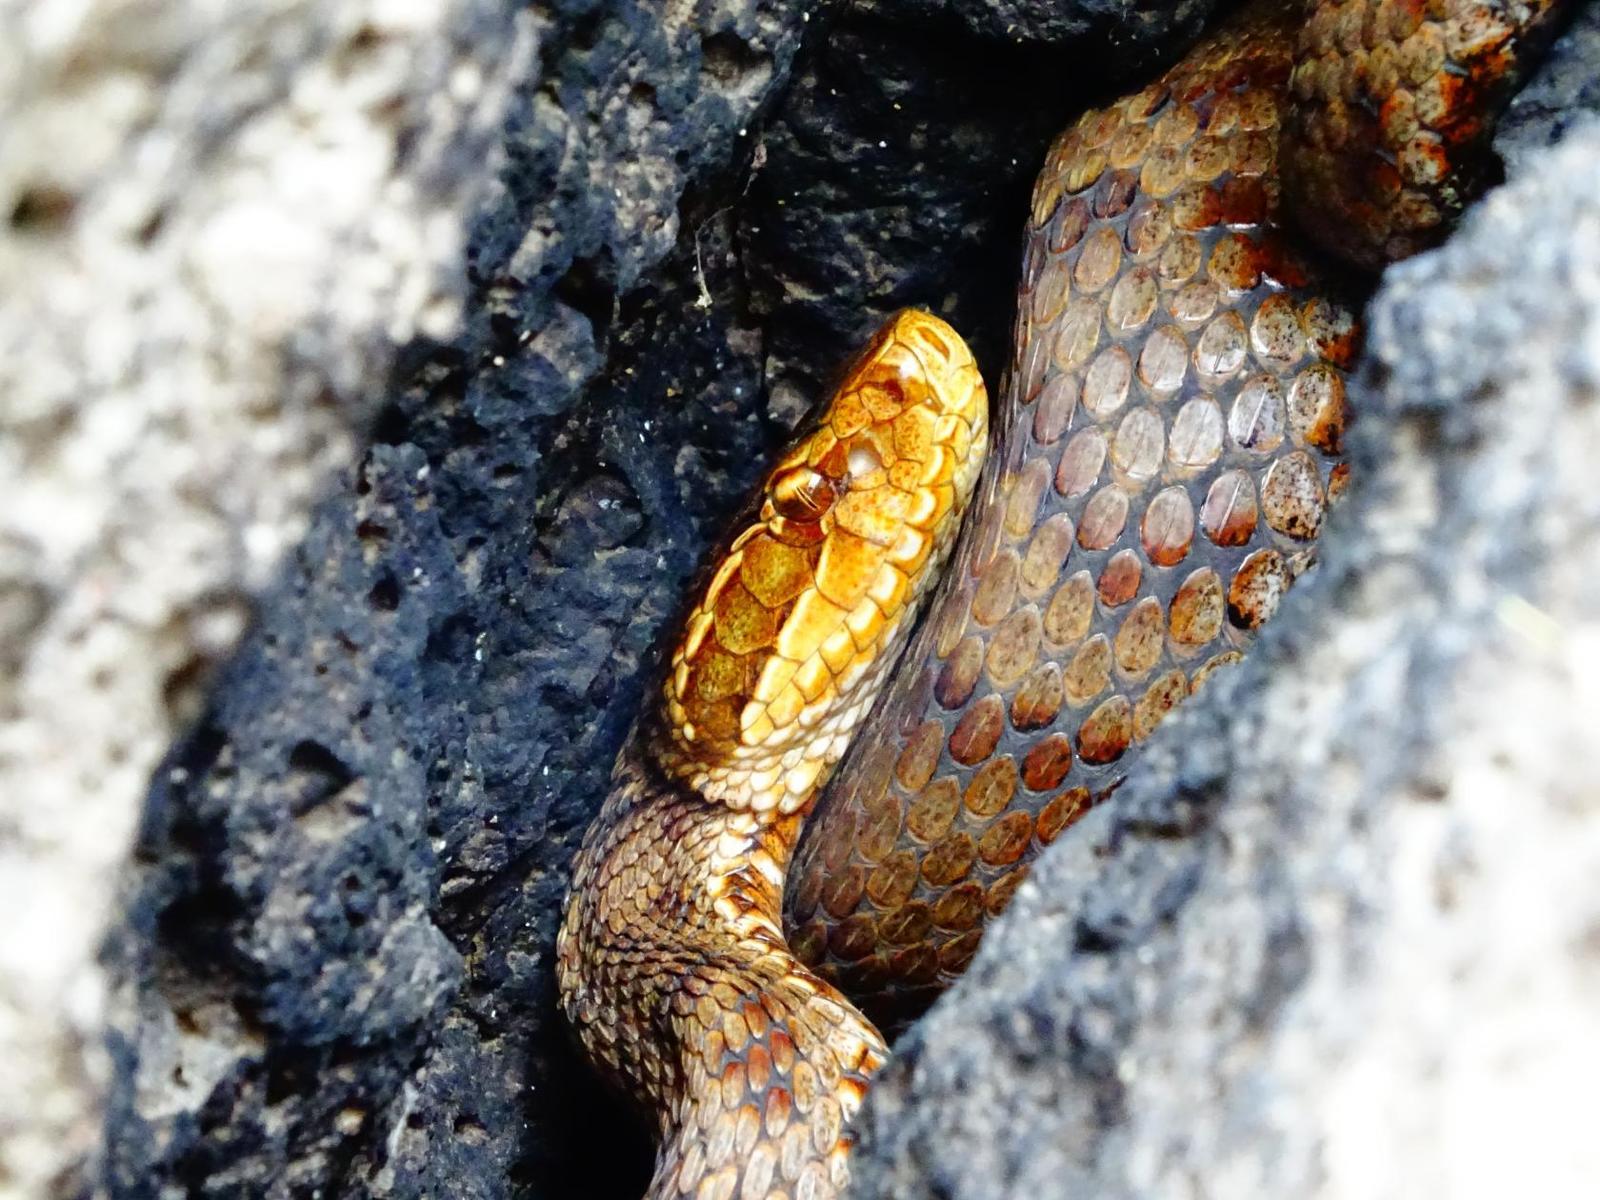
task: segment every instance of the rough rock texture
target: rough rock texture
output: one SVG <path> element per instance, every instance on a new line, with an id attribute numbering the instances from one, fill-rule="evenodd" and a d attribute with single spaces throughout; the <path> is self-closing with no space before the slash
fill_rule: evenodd
<path id="1" fill-rule="evenodd" d="M 1356 486 L 1324 538 L 1324 561 L 1241 669 L 1222 676 L 1160 733 L 1120 795 L 1045 855 L 962 981 L 903 1043 L 866 1105 L 854 1195 L 879 1197 L 1409 1196 L 1580 1195 L 1592 1190 L 1600 1155 L 1582 1114 L 1600 1059 L 1600 490 L 1600 122 L 1576 127 L 1557 150 L 1527 155 L 1515 180 L 1481 205 L 1447 248 L 1391 271 L 1372 311 L 1369 355 L 1357 393 Z"/>
<path id="2" fill-rule="evenodd" d="M 1118 58 L 1133 70 L 1148 68 L 1170 30 L 1185 27 L 1192 34 L 1216 6 L 1215 0 L 1086 0 L 1064 4 L 1057 0 L 989 0 L 980 4 L 965 0 L 854 0 L 853 8 L 859 12 L 900 19 L 911 19 L 946 25 L 967 35 L 1025 43 L 1066 44 L 1102 36 L 1117 46 Z"/>
<path id="3" fill-rule="evenodd" d="M 1532 81 L 1513 99 L 1496 132 L 1495 149 L 1511 172 L 1523 170 L 1525 157 L 1559 141 L 1572 126 L 1600 113 L 1600 6 L 1592 3 L 1581 6 Z"/>
<path id="4" fill-rule="evenodd" d="M 790 426 L 838 367 L 836 348 L 858 342 L 889 313 L 909 303 L 932 307 L 964 333 L 985 364 L 1003 362 L 1014 303 L 1020 220 L 1043 147 L 1086 98 L 1136 76 L 1196 32 L 1211 2 L 1156 6 L 1149 12 L 1095 3 L 966 3 L 932 14 L 910 3 L 853 3 L 816 43 L 763 137 L 740 222 L 740 250 L 749 284 L 749 306 L 766 331 L 765 370 L 771 414 Z M 1015 35 L 996 33 L 997 20 Z"/>
<path id="5" fill-rule="evenodd" d="M 966 45 L 922 23 L 759 0 L 682 3 L 568 0 L 525 12 L 531 44 L 494 154 L 467 170 L 493 184 L 466 245 L 470 285 L 461 333 L 404 349 L 360 463 L 337 477 L 197 719 L 157 772 L 138 839 L 126 919 L 109 951 L 120 988 L 104 1160 L 86 1174 L 116 1196 L 378 1195 L 382 1196 L 635 1195 L 641 1151 L 573 1058 L 554 1007 L 550 955 L 567 867 L 649 675 L 648 653 L 710 533 L 809 395 L 883 310 L 914 299 L 953 312 L 978 274 L 999 294 L 1015 256 L 1018 203 L 1047 135 L 1115 72 L 1083 73 L 1078 87 L 1002 88 L 1041 60 L 1003 37 Z M 1174 47 L 1191 13 L 1181 21 L 1144 19 L 1121 38 L 1133 63 Z M 1102 25 L 1065 49 L 1113 66 Z M 972 326 L 994 347 L 1009 320 L 1008 298 Z M 941 69 L 917 76 L 920 47 Z"/>
<path id="6" fill-rule="evenodd" d="M 0 460 L 0 912 L 0 1196 L 31 1195 L 94 1140 L 104 985 L 92 961 L 152 767 L 195 710 L 199 684 L 243 629 L 250 601 L 302 533 L 314 494 L 353 450 L 351 423 L 375 407 L 395 341 L 453 330 L 462 298 L 464 223 L 488 179 L 478 170 L 503 121 L 508 86 L 532 44 L 509 6 L 478 0 L 322 5 L 291 0 L 222 5 L 186 0 L 46 4 L 0 1 Z"/>
<path id="7" fill-rule="evenodd" d="M 538 1076 L 561 1034 L 548 998 L 542 934 L 557 906 L 568 839 L 581 825 L 615 738 L 603 704 L 623 699 L 640 654 L 688 563 L 677 546 L 762 446 L 759 426 L 743 420 L 758 383 L 747 364 L 724 363 L 730 326 L 697 314 L 681 268 L 676 291 L 659 292 L 648 273 L 675 250 L 688 185 L 734 162 L 739 135 L 787 72 L 804 20 L 790 5 L 744 4 L 660 21 L 654 5 L 536 13 L 537 58 L 518 85 L 495 190 L 467 249 L 475 287 L 465 333 L 448 345 L 413 348 L 356 470 L 337 481 L 192 735 L 172 754 L 149 799 L 137 853 L 145 865 L 118 956 L 132 986 L 108 1133 L 107 1183 L 120 1195 L 152 1194 L 162 1183 L 202 1195 L 262 1194 L 286 1187 L 396 1195 L 505 1195 L 514 1180 L 543 1174 L 523 1129 L 571 1121 L 570 1102 Z M 634 347 L 670 339 L 676 353 L 664 364 Z M 682 447 L 682 483 L 659 445 Z"/>

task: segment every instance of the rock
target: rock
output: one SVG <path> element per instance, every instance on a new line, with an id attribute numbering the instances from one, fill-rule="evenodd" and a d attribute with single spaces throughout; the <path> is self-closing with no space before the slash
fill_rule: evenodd
<path id="1" fill-rule="evenodd" d="M 256 1195 L 288 1188 L 336 1194 L 497 1196 L 548 1172 L 547 1160 L 598 1146 L 593 1127 L 573 1138 L 577 1116 L 552 1062 L 566 1062 L 545 962 L 567 859 L 597 797 L 636 690 L 629 685 L 704 536 L 700 527 L 750 471 L 767 439 L 753 412 L 760 378 L 749 357 L 729 360 L 727 320 L 695 312 L 679 219 L 739 156 L 740 135 L 785 81 L 805 20 L 790 6 L 747 2 L 663 24 L 654 5 L 569 5 L 524 15 L 537 54 L 524 60 L 492 183 L 465 250 L 473 291 L 463 331 L 451 341 L 407 347 L 361 462 L 336 480 L 195 724 L 155 776 L 137 843 L 138 877 L 111 955 L 123 987 L 102 1179 L 116 1195 Z"/>
<path id="2" fill-rule="evenodd" d="M 125 914 L 107 954 L 119 986 L 104 1156 L 86 1175 L 116 1195 L 630 1196 L 640 1191 L 643 1139 L 629 1138 L 574 1056 L 554 1006 L 550 956 L 567 868 L 652 669 L 651 650 L 704 546 L 761 463 L 878 313 L 903 302 L 945 303 L 983 275 L 998 305 L 975 324 L 993 369 L 1007 322 L 1019 203 L 1048 133 L 1086 100 L 1082 87 L 999 88 L 1037 68 L 1040 50 L 1001 39 L 965 49 L 931 26 L 870 13 L 738 0 L 681 8 L 562 0 L 517 17 L 526 42 L 496 152 L 461 173 L 490 183 L 464 251 L 469 287 L 460 331 L 402 347 L 358 464 L 339 473 L 258 608 L 255 623 L 160 768 L 145 804 Z M 1171 50 L 1186 25 L 1147 20 L 1124 36 L 1130 62 Z M 871 163 L 874 170 L 834 171 L 800 194 L 817 163 Z M 831 81 L 848 74 L 862 85 L 834 102 Z M 893 186 L 894 204 L 874 208 L 874 190 Z"/>
<path id="3" fill-rule="evenodd" d="M 1116 58 L 1118 73 L 1149 70 L 1175 30 L 1193 35 L 1216 5 L 1208 0 L 1181 0 L 1177 3 L 1154 3 L 1147 0 L 1082 0 L 1070 4 L 1052 0 L 989 0 L 983 4 L 957 0 L 856 0 L 854 7 L 860 13 L 896 20 L 918 20 L 949 27 L 965 36 L 1014 42 L 1058 45 L 1089 44 L 1104 38 L 1117 48 Z"/>
<path id="4" fill-rule="evenodd" d="M 1590 1189 L 1600 1161 L 1572 1099 L 1600 1064 L 1600 756 L 1592 733 L 1600 713 L 1600 510 L 1594 483 L 1600 426 L 1600 122 L 1575 127 L 1557 149 L 1527 154 L 1512 183 L 1486 199 L 1446 248 L 1391 270 L 1372 310 L 1370 347 L 1357 390 L 1356 484 L 1325 536 L 1323 561 L 1242 667 L 1219 677 L 1159 733 L 1120 794 L 1044 855 L 964 978 L 902 1042 L 864 1108 L 853 1195 L 875 1197 L 1480 1195 L 1508 1189 L 1572 1196 Z"/>
<path id="5" fill-rule="evenodd" d="M 1560 140 L 1572 126 L 1600 112 L 1600 78 L 1594 67 L 1600 60 L 1600 8 L 1592 4 L 1581 6 L 1530 84 L 1514 97 L 1496 132 L 1494 147 L 1511 171 L 1520 170 L 1527 156 Z"/>
<path id="6" fill-rule="evenodd" d="M 359 424 L 377 407 L 396 341 L 449 334 L 460 323 L 466 222 L 482 196 L 512 84 L 533 47 L 508 8 L 471 0 L 436 5 L 275 2 L 225 7 L 182 0 L 0 6 L 8 49 L 0 58 L 0 692 L 0 901 L 0 935 L 0 1194 L 35 1196 L 94 1143 L 108 1064 L 101 1044 L 105 983 L 95 959 L 153 766 L 199 708 L 212 667 L 226 658 L 333 470 L 352 459 Z"/>
<path id="7" fill-rule="evenodd" d="M 1020 224 L 1038 165 L 1051 138 L 1083 102 L 1175 55 L 1213 6 L 1208 3 L 1129 6 L 1094 2 L 950 3 L 946 0 L 857 0 L 808 56 L 761 141 L 761 168 L 753 172 L 740 249 L 751 280 L 751 304 L 767 332 L 766 377 L 775 398 L 815 396 L 839 366 L 839 348 L 859 344 L 892 311 L 912 303 L 930 308 L 963 332 L 994 379 L 1008 349 L 1020 249 Z M 803 406 L 790 403 L 788 424 Z"/>

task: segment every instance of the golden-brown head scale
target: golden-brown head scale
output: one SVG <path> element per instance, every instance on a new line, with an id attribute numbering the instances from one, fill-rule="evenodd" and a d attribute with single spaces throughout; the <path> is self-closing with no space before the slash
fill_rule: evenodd
<path id="1" fill-rule="evenodd" d="M 815 426 L 788 450 L 765 479 L 752 520 L 736 531 L 687 622 L 685 635 L 672 655 L 665 691 L 672 773 L 709 798 L 762 810 L 795 811 L 804 806 L 858 724 L 949 546 L 977 478 L 987 444 L 988 396 L 970 351 L 948 324 L 926 312 L 908 309 L 893 317 L 852 365 Z"/>

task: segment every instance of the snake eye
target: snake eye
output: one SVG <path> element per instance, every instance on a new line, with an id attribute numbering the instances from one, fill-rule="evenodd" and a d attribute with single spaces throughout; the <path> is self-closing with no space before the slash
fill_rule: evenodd
<path id="1" fill-rule="evenodd" d="M 797 466 L 784 471 L 775 478 L 770 491 L 772 502 L 778 515 L 788 521 L 809 523 L 817 521 L 831 506 L 837 498 L 840 489 L 836 482 L 807 466 Z"/>

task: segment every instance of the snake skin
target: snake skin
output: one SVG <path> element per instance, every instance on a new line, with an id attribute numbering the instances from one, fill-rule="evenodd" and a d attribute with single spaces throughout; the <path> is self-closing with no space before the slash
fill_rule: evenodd
<path id="1" fill-rule="evenodd" d="M 1171 707 L 1240 653 L 1308 564 L 1328 505 L 1345 484 L 1346 374 L 1360 343 L 1348 271 L 1314 251 L 1287 222 L 1276 156 L 1312 127 L 1323 150 L 1375 156 L 1371 142 L 1334 133 L 1366 110 L 1358 84 L 1389 76 L 1371 60 L 1412 64 L 1390 106 L 1414 115 L 1452 79 L 1480 70 L 1490 42 L 1510 74 L 1507 5 L 1339 0 L 1298 26 L 1293 5 L 1255 4 L 1146 90 L 1082 117 L 1055 141 L 1037 183 L 1025 241 L 1012 364 L 996 415 L 997 449 L 975 507 L 982 513 L 891 687 L 807 826 L 787 883 L 785 922 L 795 953 L 891 1031 L 913 1018 L 967 966 L 987 921 L 1002 912 L 1036 854 L 1118 785 L 1133 754 Z M 1409 249 L 1434 227 L 1397 233 L 1387 208 L 1371 223 L 1341 212 L 1339 247 L 1363 264 L 1380 244 Z M 1451 123 L 1407 128 L 1415 145 L 1441 143 L 1483 116 L 1452 114 Z M 1540 23 L 1514 45 L 1519 65 L 1548 30 L 1550 4 L 1521 16 Z M 1336 176 L 1312 148 L 1297 157 L 1318 180 Z M 1302 217 L 1339 209 L 1351 192 L 1341 187 Z M 1290 92 L 1323 99 L 1291 120 Z M 1333 99 L 1337 81 L 1350 85 L 1343 107 Z"/>
<path id="2" fill-rule="evenodd" d="M 1470 198 L 1482 190 L 1494 161 L 1488 149 L 1495 119 L 1524 74 L 1527 62 L 1545 47 L 1566 4 L 1561 0 L 1321 0 L 1311 6 L 1298 35 L 1283 162 L 1289 205 L 1298 227 L 1342 260 L 1372 270 L 1438 243 Z"/>
<path id="3" fill-rule="evenodd" d="M 1118 786 L 1131 759 L 1170 709 L 1239 655 L 1312 559 L 1328 507 L 1345 484 L 1346 373 L 1359 347 L 1355 273 L 1434 241 L 1471 192 L 1494 110 L 1548 34 L 1558 4 L 1409 0 L 1254 3 L 1148 88 L 1078 119 L 1051 147 L 1028 214 L 1012 363 L 993 421 L 996 441 L 949 571 L 875 708 L 922 588 L 920 573 L 885 585 L 880 556 L 845 555 L 846 595 L 817 541 L 750 532 L 781 509 L 820 528 L 850 483 L 840 430 L 802 439 L 770 478 L 681 635 L 660 706 L 647 705 L 579 857 L 558 953 L 562 1004 L 591 1057 L 654 1118 L 661 1136 L 651 1200 L 833 1196 L 848 1178 L 849 1120 L 886 1048 L 872 1021 L 891 1029 L 923 1008 L 972 959 L 985 923 L 1004 909 L 1035 855 Z M 890 325 L 829 409 L 864 419 L 848 399 L 900 328 L 913 343 L 931 328 L 938 364 L 914 390 L 930 397 L 971 363 L 953 330 L 913 312 Z M 957 511 L 958 486 L 918 530 L 917 566 L 938 565 Z M 817 664 L 799 694 L 781 698 L 767 661 L 784 656 Z M 974 472 L 984 440 L 978 415 L 947 453 Z M 752 535 L 782 546 L 783 570 L 737 553 Z M 787 632 L 805 588 L 831 598 Z M 824 628 L 853 605 L 855 637 Z M 927 452 L 920 432 L 905 447 L 920 462 Z M 860 728 L 831 785 L 828 772 Z"/>
<path id="4" fill-rule="evenodd" d="M 1282 229 L 1274 167 L 1292 62 L 1292 33 L 1282 9 L 1259 8 L 1197 49 L 1157 83 L 1111 107 L 1087 113 L 1052 146 L 1033 197 L 1019 293 L 1015 354 L 997 418 L 999 451 L 979 493 L 981 514 L 896 681 L 859 739 L 861 750 L 813 817 L 789 878 L 788 917 L 795 952 L 890 1026 L 911 1015 L 962 970 L 975 952 L 984 920 L 1003 910 L 1034 856 L 1121 780 L 1126 753 L 1151 734 L 1171 707 L 1238 654 L 1307 564 L 1330 497 L 1344 482 L 1345 377 L 1359 338 L 1353 311 L 1338 302 Z"/>

